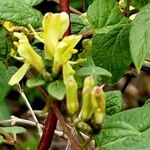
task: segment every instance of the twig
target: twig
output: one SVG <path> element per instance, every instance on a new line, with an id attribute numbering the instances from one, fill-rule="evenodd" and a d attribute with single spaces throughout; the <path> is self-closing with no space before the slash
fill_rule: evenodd
<path id="1" fill-rule="evenodd" d="M 19 83 L 18 86 L 18 90 L 20 94 L 24 100 L 26 105 L 30 111 L 33 118 L 36 123 L 39 135 L 41 138 L 42 132 L 42 130 L 37 119 L 36 115 L 35 115 L 31 106 L 27 98 L 20 85 Z"/>
<path id="2" fill-rule="evenodd" d="M 11 116 L 11 119 L 5 120 L 0 121 L 1 126 L 2 125 L 7 124 L 11 124 L 11 126 L 13 126 L 17 124 L 28 125 L 33 126 L 37 126 L 37 123 L 33 121 L 28 120 L 19 118 L 15 116 Z M 43 125 L 39 124 L 40 128 L 43 128 Z"/>
<path id="3" fill-rule="evenodd" d="M 24 119 L 19 118 L 15 116 L 11 116 L 11 119 L 4 120 L 0 121 L 0 125 L 4 125 L 9 124 L 12 126 L 16 125 L 17 124 L 26 125 L 36 127 L 37 126 L 36 122 Z M 60 137 L 66 138 L 65 137 L 65 136 L 63 132 L 61 131 L 54 130 L 56 131 L 54 131 L 55 135 L 56 135 Z M 38 125 L 42 128 L 45 127 L 41 124 Z"/>

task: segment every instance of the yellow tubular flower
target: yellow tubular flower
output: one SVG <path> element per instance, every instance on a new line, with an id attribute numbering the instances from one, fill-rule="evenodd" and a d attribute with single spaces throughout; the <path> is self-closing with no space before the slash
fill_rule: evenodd
<path id="1" fill-rule="evenodd" d="M 81 37 L 81 35 L 72 35 L 67 37 L 66 37 L 60 42 L 59 42 L 58 46 L 58 50 L 55 57 L 57 60 L 58 61 L 62 64 L 64 64 L 71 58 L 73 54 L 77 53 L 77 50 L 75 49 L 74 48 L 79 41 L 80 41 Z"/>
<path id="2" fill-rule="evenodd" d="M 105 106 L 106 108 L 105 104 L 106 106 L 105 101 L 105 95 L 103 89 L 103 85 L 101 86 L 95 86 L 93 90 L 92 91 L 92 103 L 94 112 L 94 116 L 93 120 L 94 118 L 94 123 L 97 124 L 102 124 L 103 120 L 104 120 L 105 112 Z"/>
<path id="3" fill-rule="evenodd" d="M 27 38 L 24 33 L 19 33 L 15 32 L 14 35 L 16 37 L 20 40 L 19 41 L 17 45 L 18 49 L 18 51 L 17 51 L 20 56 L 24 62 L 23 66 L 12 76 L 9 82 L 10 85 L 13 85 L 19 83 L 20 81 L 26 73 L 30 65 L 34 67 L 39 73 L 43 73 L 45 71 L 44 64 L 41 57 L 34 51 Z"/>
<path id="4" fill-rule="evenodd" d="M 15 32 L 14 35 L 16 37 L 19 39 L 18 52 L 21 57 L 23 57 L 25 62 L 27 62 L 33 66 L 38 72 L 42 73 L 44 70 L 44 64 L 41 57 L 34 51 L 27 38 L 24 34 L 25 33 L 19 33 Z"/>
<path id="5" fill-rule="evenodd" d="M 43 25 L 44 31 L 43 35 L 45 47 L 45 52 L 46 58 L 51 59 L 54 57 L 54 54 L 57 48 L 57 45 L 59 41 L 63 36 L 69 25 L 69 15 L 65 12 L 61 12 L 63 13 L 54 13 L 56 14 L 50 13 L 46 13 L 43 20 Z"/>
<path id="6" fill-rule="evenodd" d="M 75 72 L 72 67 L 69 63 L 69 62 L 63 65 L 63 78 L 64 84 L 68 84 L 65 82 L 69 79 L 67 78 L 71 78 L 69 77 L 72 76 L 76 73 Z"/>
<path id="7" fill-rule="evenodd" d="M 77 50 L 75 49 L 74 48 L 76 44 L 80 41 L 81 37 L 81 35 L 73 35 L 66 37 L 60 42 L 58 44 L 57 50 L 56 50 L 54 58 L 53 71 L 54 74 L 57 74 L 58 73 L 60 69 L 63 64 L 67 63 L 72 56 L 73 54 L 77 53 Z"/>

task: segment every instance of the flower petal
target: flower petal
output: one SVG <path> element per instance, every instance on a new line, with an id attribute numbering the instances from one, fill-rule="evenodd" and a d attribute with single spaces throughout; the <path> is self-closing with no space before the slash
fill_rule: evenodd
<path id="1" fill-rule="evenodd" d="M 64 41 L 59 42 L 58 47 L 58 49 L 56 53 L 55 57 L 57 60 L 58 61 L 62 64 L 65 64 L 72 56 L 72 55 L 76 53 L 77 51 L 78 50 L 74 49 L 75 45 L 78 43 L 81 38 L 81 37 L 80 35 L 76 36 L 78 35 L 73 35 L 66 37 L 62 40 Z"/>
<path id="2" fill-rule="evenodd" d="M 12 76 L 9 82 L 9 85 L 14 85 L 19 83 L 22 78 L 23 78 L 26 73 L 28 69 L 30 64 L 28 63 L 24 63 L 22 67 L 21 65 L 21 69 L 20 67 L 17 72 Z"/>
<path id="3" fill-rule="evenodd" d="M 69 47 L 67 48 L 69 49 L 73 49 L 80 40 L 81 40 L 82 36 L 80 35 L 72 35 L 65 37 L 63 40 L 63 42 L 67 43 Z"/>
<path id="4" fill-rule="evenodd" d="M 65 12 L 61 12 L 63 13 L 54 13 L 56 14 L 50 13 L 46 13 L 43 20 L 44 36 L 43 34 L 45 45 L 45 51 L 47 51 L 46 53 L 48 58 L 50 59 L 54 57 L 54 54 L 57 48 L 58 41 L 63 37 L 63 35 L 67 29 L 69 25 L 69 15 Z"/>
<path id="5" fill-rule="evenodd" d="M 27 38 L 24 34 L 25 33 L 19 33 L 15 32 L 14 35 L 15 37 L 19 38 L 18 52 L 20 56 L 24 58 L 25 60 L 26 61 L 32 65 L 38 72 L 42 72 L 44 69 L 44 64 L 41 57 L 34 51 Z"/>

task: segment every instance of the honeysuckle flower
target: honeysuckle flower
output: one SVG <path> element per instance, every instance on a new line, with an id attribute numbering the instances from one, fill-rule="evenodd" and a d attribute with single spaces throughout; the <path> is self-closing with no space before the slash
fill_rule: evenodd
<path id="1" fill-rule="evenodd" d="M 45 54 L 46 58 L 51 59 L 54 57 L 55 51 L 56 51 L 59 40 L 61 39 L 69 26 L 69 15 L 65 12 L 61 12 L 63 13 L 54 13 L 56 14 L 50 13 L 46 13 L 43 19 L 43 30 L 44 28 L 43 36 L 45 48 Z"/>
<path id="2" fill-rule="evenodd" d="M 41 57 L 34 51 L 27 38 L 25 34 L 23 33 L 14 32 L 14 37 L 17 37 L 19 40 L 18 44 L 16 44 L 17 46 L 17 51 L 21 59 L 24 63 L 22 67 L 12 76 L 9 82 L 10 85 L 13 85 L 19 83 L 19 82 L 23 77 L 26 73 L 30 66 L 33 66 L 39 73 L 43 73 L 45 70 L 44 64 Z"/>

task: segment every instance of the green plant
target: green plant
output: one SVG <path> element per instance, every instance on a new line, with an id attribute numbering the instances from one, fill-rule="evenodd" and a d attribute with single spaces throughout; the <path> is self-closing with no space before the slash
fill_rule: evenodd
<path id="1" fill-rule="evenodd" d="M 42 14 L 37 8 L 44 2 L 41 0 L 26 1 L 16 0 L 0 0 L 1 3 L 0 8 L 0 59 L 0 102 L 8 113 L 2 115 L 0 124 L 11 123 L 13 127 L 0 127 L 0 143 L 6 143 L 12 145 L 19 150 L 19 141 L 16 134 L 27 132 L 24 128 L 13 126 L 19 123 L 37 127 L 39 135 L 39 141 L 38 150 L 48 150 L 51 144 L 54 132 L 58 119 L 62 127 L 63 136 L 68 139 L 68 143 L 73 150 L 88 149 L 93 140 L 97 143 L 93 148 L 104 150 L 111 150 L 115 149 L 128 150 L 128 149 L 145 150 L 149 150 L 149 128 L 150 124 L 149 113 L 149 102 L 142 107 L 124 111 L 123 104 L 123 95 L 128 83 L 126 83 L 122 92 L 118 90 L 112 91 L 105 91 L 104 87 L 116 84 L 128 71 L 134 70 L 134 73 L 139 74 L 145 61 L 150 62 L 150 44 L 149 40 L 150 32 L 149 27 L 150 23 L 149 19 L 150 5 L 148 1 L 130 0 L 99 0 L 89 1 L 81 0 L 80 3 L 76 1 L 72 1 L 73 6 L 81 7 L 85 13 L 80 12 L 74 8 L 70 8 L 74 13 L 70 15 L 69 7 L 70 5 L 69 0 L 60 0 L 59 4 L 60 12 L 49 12 Z M 8 97 L 9 92 L 13 92 L 18 91 L 28 108 L 34 120 L 34 121 L 22 119 L 14 116 L 8 118 L 9 110 L 4 103 Z M 46 118 L 45 125 L 40 124 L 30 104 L 30 99 L 37 96 L 45 101 L 45 106 L 40 114 Z M 29 89 L 36 89 L 36 93 L 25 94 Z M 29 148 L 34 149 L 30 142 L 25 142 L 23 145 L 29 144 Z M 38 140 L 33 138 L 35 145 Z M 132 15 L 137 15 L 133 19 Z"/>

